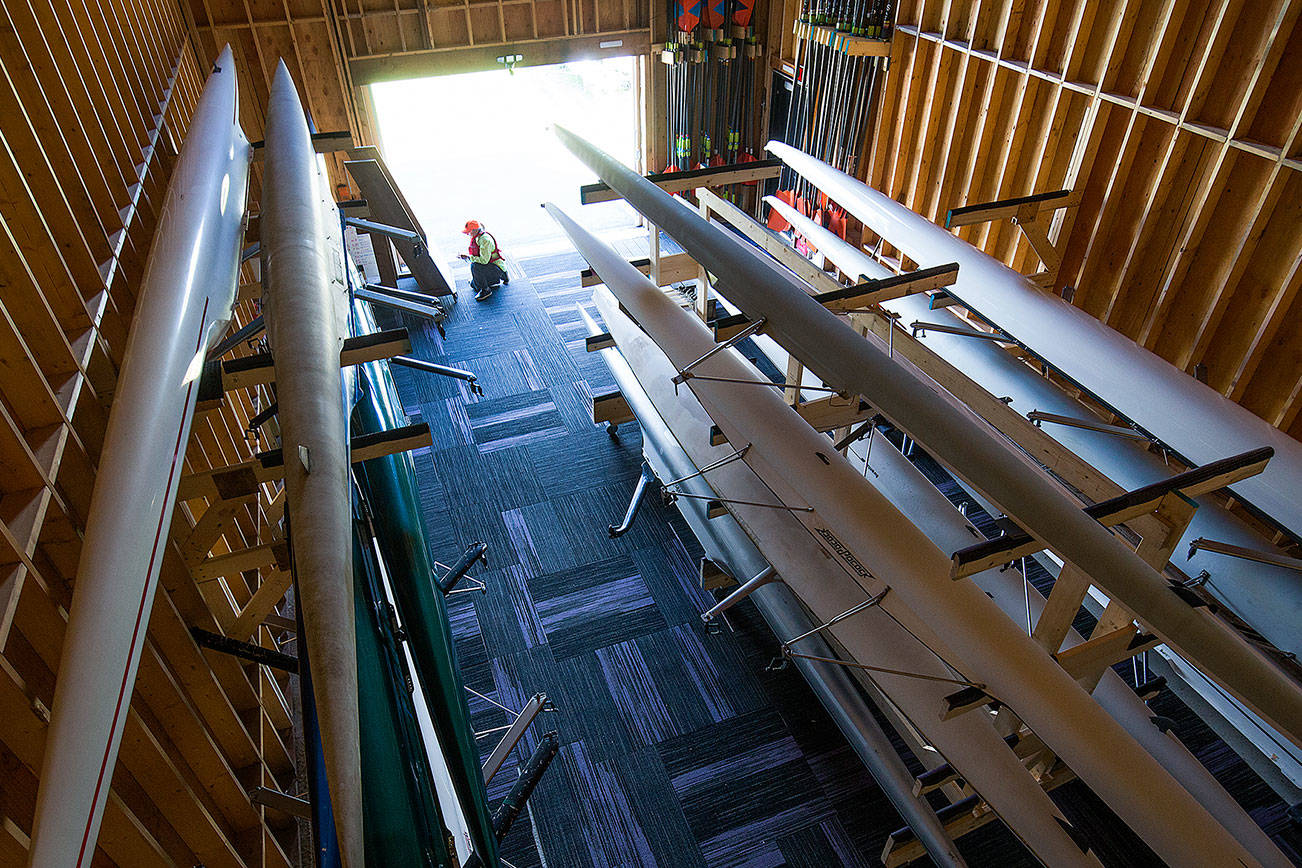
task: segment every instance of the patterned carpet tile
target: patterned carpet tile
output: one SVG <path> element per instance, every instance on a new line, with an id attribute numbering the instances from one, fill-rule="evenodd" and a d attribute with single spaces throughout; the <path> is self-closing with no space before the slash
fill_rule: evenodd
<path id="1" fill-rule="evenodd" d="M 838 818 L 832 817 L 814 826 L 810 826 L 781 837 L 777 844 L 789 868 L 822 868 L 829 865 L 853 866 L 857 868 L 869 868 L 870 862 L 861 858 L 853 842 Z"/>
<path id="2" fill-rule="evenodd" d="M 832 806 L 822 795 L 801 750 L 776 713 L 768 710 L 736 717 L 661 744 L 660 752 L 686 817 L 709 865 L 746 865 L 756 851 L 768 851 L 776 838 L 833 816 Z"/>
<path id="3" fill-rule="evenodd" d="M 627 557 L 618 557 L 531 579 L 529 585 L 548 643 L 558 659 L 594 650 L 629 637 L 664 627 L 665 621 L 631 559 Z"/>
<path id="4" fill-rule="evenodd" d="M 475 394 L 464 381 L 452 380 L 459 387 L 457 397 L 465 403 L 471 405 L 542 389 L 546 386 L 528 346 L 497 353 L 469 358 L 458 358 L 449 362 L 450 366 L 475 373 L 484 395 Z"/>
<path id="5" fill-rule="evenodd" d="M 606 686 L 613 698 L 625 725 L 637 735 L 643 745 L 654 745 L 670 737 L 691 730 L 679 720 L 682 716 L 671 711 L 637 643 L 630 640 L 607 646 L 598 650 L 596 654 Z M 675 712 L 681 710 L 680 698 L 671 693 Z"/>
<path id="6" fill-rule="evenodd" d="M 486 587 L 484 593 L 474 595 L 474 602 L 484 641 L 497 654 L 521 652 L 545 644 L 546 637 L 527 585 L 531 573 L 528 568 L 519 564 L 511 564 L 499 569 L 487 571 L 479 577 Z"/>
<path id="7" fill-rule="evenodd" d="M 653 597 L 669 622 L 675 624 L 699 621 L 698 615 L 714 604 L 715 599 L 700 587 L 698 558 L 689 554 L 684 543 L 675 535 L 666 546 L 635 550 L 632 556 Z"/>
<path id="8" fill-rule="evenodd" d="M 527 447 L 537 473 L 539 485 L 553 497 L 605 486 L 627 486 L 626 491 L 631 495 L 633 483 L 639 478 L 641 465 L 640 436 L 635 428 L 615 442 L 589 423 L 585 431 L 533 444 Z M 655 486 L 647 496 L 654 496 L 659 486 Z M 611 520 L 617 522 L 618 516 L 611 515 Z"/>
<path id="9" fill-rule="evenodd" d="M 551 438 L 564 436 L 567 431 L 549 391 L 542 390 L 517 394 L 467 405 L 466 410 L 475 444 L 481 454 L 539 442 Z"/>
<path id="10" fill-rule="evenodd" d="M 596 865 L 637 866 L 641 868 L 656 868 L 661 864 L 654 853 L 640 822 L 632 808 L 632 801 L 615 772 L 607 763 L 592 760 L 582 741 L 564 746 L 561 752 L 561 766 L 571 783 L 576 799 L 576 807 L 582 818 L 583 837 L 590 863 Z"/>

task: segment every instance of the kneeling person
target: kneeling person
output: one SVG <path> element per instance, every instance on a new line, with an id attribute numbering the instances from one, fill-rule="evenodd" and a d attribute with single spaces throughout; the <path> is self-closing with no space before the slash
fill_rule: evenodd
<path id="1" fill-rule="evenodd" d="M 471 265 L 471 287 L 475 290 L 475 299 L 481 301 L 489 297 L 495 285 L 509 283 L 504 258 L 493 236 L 483 228 L 479 221 L 468 220 L 462 232 L 470 237 L 468 253 L 461 255 L 461 259 L 469 261 Z"/>

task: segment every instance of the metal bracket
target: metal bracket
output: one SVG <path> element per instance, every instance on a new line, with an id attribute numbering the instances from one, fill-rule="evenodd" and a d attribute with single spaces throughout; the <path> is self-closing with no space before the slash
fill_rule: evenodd
<path id="1" fill-rule="evenodd" d="M 346 226 L 350 226 L 368 234 L 378 234 L 395 240 L 406 241 L 418 246 L 423 245 L 423 240 L 419 233 L 370 220 L 348 216 L 344 221 Z"/>
<path id="2" fill-rule="evenodd" d="M 620 525 L 608 525 L 608 533 L 611 538 L 617 538 L 628 532 L 642 503 L 649 483 L 656 477 L 648 463 L 644 461 L 641 466 L 640 475 Z"/>
<path id="3" fill-rule="evenodd" d="M 190 631 L 196 643 L 202 647 L 222 653 L 228 654 L 250 662 L 275 668 L 292 673 L 298 673 L 298 658 L 288 654 L 210 632 L 193 626 Z"/>
<path id="4" fill-rule="evenodd" d="M 435 584 L 445 595 L 451 594 L 458 583 L 466 578 L 466 573 L 476 563 L 482 561 L 486 566 L 488 545 L 480 540 L 468 545 L 468 547 L 452 566 L 435 561 L 433 565 L 446 571 L 443 575 L 435 578 Z M 471 579 L 477 590 L 486 591 L 484 583 Z"/>
<path id="5" fill-rule="evenodd" d="M 1046 422 L 1109 434 L 1116 436 L 1139 440 L 1146 443 L 1155 443 L 1153 439 L 1141 432 L 1133 428 L 1114 425 L 1098 421 L 1056 414 L 1034 410 L 1027 413 L 1027 419 L 1037 427 L 1042 427 L 1042 423 Z"/>
<path id="6" fill-rule="evenodd" d="M 523 737 L 525 732 L 534 720 L 547 706 L 547 696 L 542 693 L 536 693 L 526 704 L 507 728 L 506 734 L 494 749 L 482 768 L 483 777 L 485 784 L 491 781 L 504 762 L 506 758 Z"/>
<path id="7" fill-rule="evenodd" d="M 354 289 L 354 296 L 360 299 L 432 320 L 438 326 L 447 316 L 445 309 L 435 300 L 431 299 L 427 301 L 415 301 L 386 292 L 381 293 L 369 288 Z"/>
<path id="8" fill-rule="evenodd" d="M 272 809 L 296 818 L 311 819 L 311 803 L 306 799 L 263 786 L 255 786 L 248 791 L 248 797 L 251 803 Z"/>
<path id="9" fill-rule="evenodd" d="M 701 615 L 701 620 L 708 625 L 720 614 L 741 602 L 761 587 L 781 579 L 771 565 L 752 578 L 748 580 L 722 600 Z"/>
<path id="10" fill-rule="evenodd" d="M 482 396 L 484 393 L 482 388 L 477 381 L 477 375 L 468 371 L 438 364 L 406 356 L 396 356 L 390 359 L 390 363 L 416 370 L 462 380 L 468 383 L 472 393 Z"/>

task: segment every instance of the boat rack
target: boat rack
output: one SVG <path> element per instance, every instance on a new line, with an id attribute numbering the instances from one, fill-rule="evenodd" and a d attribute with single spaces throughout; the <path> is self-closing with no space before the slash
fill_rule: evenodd
<path id="1" fill-rule="evenodd" d="M 1192 621 L 1181 615 L 1172 598 L 1140 590 L 1145 569 L 1163 570 L 1196 509 L 1192 499 L 1260 474 L 1274 453 L 1269 447 L 1209 463 L 1153 485 L 1129 491 L 1117 490 L 1085 463 L 1054 443 L 1035 426 L 1035 421 L 1057 421 L 1048 416 L 1027 420 L 998 398 L 985 392 L 983 400 L 971 400 L 983 391 L 919 341 L 921 330 L 958 331 L 942 323 L 917 322 L 913 336 L 901 328 L 890 313 L 861 302 L 853 302 L 851 321 L 873 346 L 894 360 L 897 350 L 901 354 L 897 363 L 932 378 L 1046 467 L 1077 482 L 1072 488 L 1084 495 L 1085 507 L 1075 506 L 1076 516 L 1068 516 L 1063 508 L 1070 500 L 1059 492 L 1051 511 L 1085 534 L 1098 551 L 1091 553 L 1055 530 L 1050 540 L 1038 540 L 1014 527 L 1002 538 L 955 551 L 951 570 L 954 580 L 966 578 L 1059 544 L 1076 552 L 1060 552 L 1068 561 L 1037 623 L 1032 624 L 1029 600 L 1027 604 L 1027 628 L 1067 676 L 1084 684 L 1087 691 L 1099 684 L 1112 665 L 1177 638 L 1136 626 L 1136 615 L 1144 624 L 1189 632 L 1177 650 L 1194 653 L 1195 662 L 1233 680 L 1267 718 L 1278 723 L 1293 700 L 1265 689 L 1272 679 L 1282 677 L 1277 669 L 1272 676 L 1261 659 L 1257 659 L 1241 644 L 1236 645 L 1216 619 L 1200 615 Z M 740 338 L 761 330 L 791 354 L 786 383 L 800 382 L 804 364 L 813 363 L 822 381 L 834 378 L 844 394 L 863 389 L 861 400 L 865 413 L 880 394 L 889 418 L 912 433 L 946 430 L 939 407 L 928 408 L 920 393 L 907 402 L 898 393 L 892 410 L 880 385 L 887 375 L 880 371 L 875 378 L 866 370 L 876 363 L 865 353 L 853 353 L 857 372 L 852 377 L 847 366 L 828 361 L 833 348 L 813 337 L 813 322 L 821 322 L 805 301 L 785 307 L 775 288 L 784 278 L 771 278 L 762 269 L 751 267 L 752 250 L 732 255 L 731 248 L 683 209 L 670 207 L 668 198 L 604 154 L 566 131 L 558 131 L 564 143 L 605 181 L 617 187 L 651 221 L 664 220 L 668 232 L 693 255 L 700 257 L 702 284 L 694 300 L 696 311 L 713 326 L 714 350 L 689 365 L 682 360 L 699 354 L 703 344 L 668 336 L 669 313 L 660 313 L 654 302 L 641 300 L 632 275 L 618 278 L 623 287 L 615 293 L 622 309 L 625 304 L 654 340 L 658 332 L 670 341 L 660 349 L 675 358 L 665 346 L 677 348 L 677 382 L 711 381 L 721 383 L 744 382 L 737 373 L 726 376 L 699 375 L 687 370 Z M 748 230 L 749 215 L 740 214 L 723 199 L 715 209 L 715 197 L 707 191 L 698 191 L 698 200 L 708 222 L 711 209 L 801 277 L 810 281 L 810 294 L 825 310 L 824 293 L 845 293 L 847 288 L 794 252 L 780 253 L 786 246 L 759 227 Z M 1062 645 L 1094 577 L 1076 564 L 1099 571 L 1109 559 L 1116 563 L 1100 576 L 1111 599 L 1091 635 L 1064 650 Z M 955 719 L 978 708 L 989 707 L 1005 719 L 1011 712 L 997 694 L 976 681 L 961 682 L 963 689 L 948 695 L 943 719 Z M 1044 784 L 1054 786 L 1073 775 L 1049 747 L 1042 744 L 1026 758 Z M 710 304 L 707 266 L 712 272 L 732 276 L 722 289 L 743 313 L 710 316 L 720 308 Z M 1163 839 L 1163 846 L 1173 853 L 1188 847 L 1188 841 L 1158 831 L 1162 825 L 1143 806 L 1132 805 L 1127 809 Z M 708 395 L 721 412 L 730 407 L 739 412 L 742 405 L 722 397 L 724 387 L 716 386 L 711 390 L 692 389 L 717 423 L 720 418 L 706 401 Z M 553 214 L 595 268 L 593 241 L 553 208 Z M 1098 533 L 1099 528 L 1123 524 L 1129 524 L 1123 535 L 1137 545 L 1122 569 L 1120 553 L 1126 548 L 1114 535 Z M 994 813 L 981 799 L 956 805 L 950 819 Z M 1168 591 L 1189 606 L 1205 607 L 1205 600 L 1192 597 L 1182 582 L 1171 582 Z M 1042 714 L 1030 714 L 1039 720 L 1031 725 L 1056 740 L 1064 738 L 1064 731 Z M 760 572 L 727 600 L 768 585 L 769 577 Z M 1124 804 L 1124 791 L 1106 778 L 1094 774 L 1090 786 L 1105 786 Z M 729 510 L 759 505 L 716 497 L 709 497 L 712 506 L 722 505 Z M 993 467 L 984 464 L 980 479 L 966 480 L 989 492 Z M 591 350 L 608 348 L 610 335 L 595 335 L 587 343 Z M 1019 510 L 1018 517 L 1034 516 L 1041 530 L 1046 529 L 1044 512 Z M 788 393 L 789 403 L 801 403 L 798 389 L 778 383 Z M 606 263 L 608 279 L 630 265 Z M 599 295 L 597 304 L 608 317 L 616 314 Z M 1139 748 L 1133 755 L 1153 765 L 1153 756 Z M 1004 341 L 1002 334 L 973 333 L 973 337 Z M 722 432 L 711 431 L 710 444 L 727 441 Z M 1130 733 L 1150 750 L 1141 729 Z M 870 290 L 867 276 L 861 275 L 859 291 Z M 1029 714 L 1036 709 L 1023 701 L 1017 710 Z M 1041 505 L 1048 510 L 1049 488 L 1045 486 Z M 1131 588 L 1117 582 L 1119 573 L 1126 573 L 1125 583 L 1135 581 Z M 800 324 L 787 319 L 798 311 L 805 318 Z M 725 411 L 724 418 L 730 428 L 739 425 Z M 825 237 L 810 242 L 822 248 L 829 240 Z M 836 663 L 853 666 L 857 661 L 830 659 Z M 933 452 L 938 444 L 928 441 L 922 445 Z M 1250 660 L 1253 676 L 1241 671 Z M 953 283 L 958 267 L 955 263 L 948 283 Z M 845 442 L 850 425 L 836 439 Z M 972 465 L 970 452 L 959 464 Z M 1138 612 L 1128 609 L 1126 603 L 1138 604 Z M 984 671 L 994 681 L 997 669 Z M 1231 668 L 1230 660 L 1239 660 L 1239 669 Z M 845 344 L 838 331 L 837 349 Z M 1206 802 L 1195 810 L 1212 810 Z M 1070 193 L 1056 198 L 1070 201 Z M 788 473 L 785 482 L 795 485 Z M 906 835 L 898 835 L 900 847 Z M 606 254 L 596 254 L 604 263 Z M 996 461 L 992 451 L 987 460 Z M 1091 562 L 1097 553 L 1099 564 Z M 1005 680 L 1003 689 L 1012 689 Z"/>

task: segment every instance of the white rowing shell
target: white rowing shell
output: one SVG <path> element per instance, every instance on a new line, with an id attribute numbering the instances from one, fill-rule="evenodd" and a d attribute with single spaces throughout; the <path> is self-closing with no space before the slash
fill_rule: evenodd
<path id="1" fill-rule="evenodd" d="M 38 868 L 80 867 L 91 863 L 131 698 L 168 535 L 206 351 L 223 334 L 232 312 L 242 243 L 250 149 L 237 123 L 236 72 L 229 46 L 219 56 L 191 120 L 164 202 L 151 248 L 113 400 L 88 517 L 57 680 L 38 793 L 29 864 Z"/>

